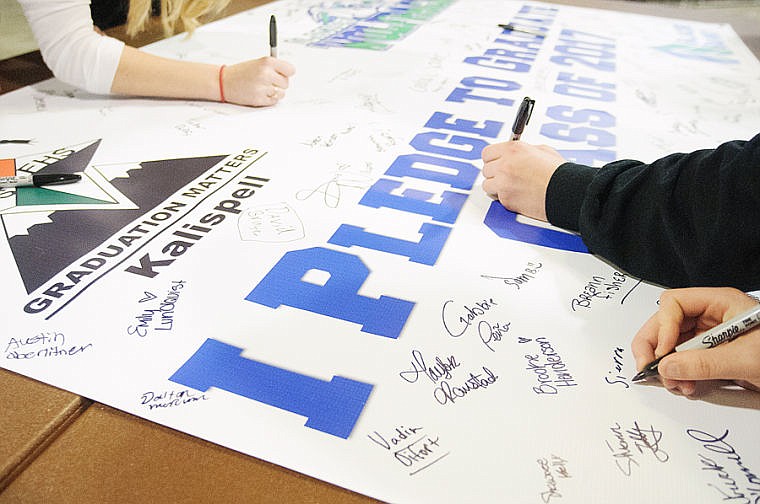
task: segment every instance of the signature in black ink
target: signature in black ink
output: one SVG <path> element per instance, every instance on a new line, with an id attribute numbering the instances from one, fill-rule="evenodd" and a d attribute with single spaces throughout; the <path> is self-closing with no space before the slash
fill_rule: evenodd
<path id="1" fill-rule="evenodd" d="M 482 278 L 501 280 L 506 285 L 514 286 L 518 291 L 522 285 L 527 284 L 530 280 L 535 279 L 536 275 L 542 267 L 542 263 L 536 263 L 528 262 L 526 267 L 522 273 L 515 277 L 505 277 L 485 275 L 481 275 Z"/>
<path id="2" fill-rule="evenodd" d="M 655 457 L 659 462 L 668 462 L 669 456 L 660 446 L 660 442 L 662 438 L 662 432 L 657 430 L 651 426 L 647 429 L 641 428 L 636 420 L 634 426 L 626 431 L 630 439 L 633 440 L 636 447 L 640 453 L 649 453 Z"/>
<path id="3" fill-rule="evenodd" d="M 416 349 L 412 351 L 412 369 L 399 372 L 400 377 L 409 383 L 415 383 L 418 379 L 420 374 L 424 374 L 431 382 L 436 383 L 441 379 L 450 379 L 452 376 L 451 372 L 461 365 L 453 354 L 444 359 L 438 356 L 435 357 L 435 364 L 431 366 L 427 366 L 421 352 Z"/>
<path id="4" fill-rule="evenodd" d="M 534 373 L 538 385 L 531 388 L 537 394 L 556 395 L 562 387 L 573 387 L 578 385 L 563 359 L 553 347 L 550 341 L 545 337 L 535 338 L 535 343 L 539 346 L 540 354 L 524 354 L 528 366 L 525 369 Z"/>
<path id="5" fill-rule="evenodd" d="M 310 147 L 332 147 L 336 142 L 340 136 L 346 135 L 352 132 L 356 127 L 355 125 L 348 125 L 345 130 L 330 134 L 326 139 L 319 135 L 310 141 L 306 142 L 301 142 L 301 144 L 306 145 Z"/>
<path id="6" fill-rule="evenodd" d="M 636 455 L 652 455 L 657 461 L 664 463 L 669 460 L 669 456 L 660 445 L 662 438 L 662 432 L 651 426 L 647 429 L 642 428 L 635 420 L 633 427 L 626 430 L 617 422 L 610 430 L 616 438 L 615 448 L 609 441 L 605 441 L 612 454 L 618 469 L 626 476 L 631 476 L 634 466 L 641 466 Z"/>
<path id="7" fill-rule="evenodd" d="M 148 391 L 142 394 L 140 400 L 142 405 L 146 405 L 149 410 L 170 408 L 184 405 L 195 402 L 208 400 L 207 395 L 188 389 L 177 391 L 164 391 L 160 392 Z"/>
<path id="8" fill-rule="evenodd" d="M 474 306 L 463 305 L 464 313 L 458 316 L 456 323 L 448 322 L 449 318 L 447 314 L 447 310 L 454 301 L 452 300 L 447 300 L 442 307 L 442 320 L 444 327 L 449 335 L 453 337 L 459 337 L 463 335 L 476 319 L 483 316 L 497 304 L 492 297 L 475 303 Z"/>
<path id="9" fill-rule="evenodd" d="M 33 347 L 38 345 L 65 344 L 65 337 L 63 333 L 56 331 L 52 332 L 43 332 L 39 333 L 34 336 L 25 338 L 21 337 L 17 338 L 12 336 L 8 341 L 5 351 L 6 354 L 11 351 L 22 349 L 26 347 Z"/>
<path id="10" fill-rule="evenodd" d="M 612 453 L 618 468 L 625 476 L 631 476 L 633 466 L 639 466 L 639 463 L 636 461 L 620 425 L 617 422 L 614 427 L 610 427 L 610 431 L 615 435 L 617 445 L 613 448 L 609 441 L 604 441 Z"/>
<path id="11" fill-rule="evenodd" d="M 550 460 L 546 458 L 540 458 L 536 461 L 542 469 L 547 490 L 540 494 L 542 501 L 548 504 L 551 499 L 557 497 L 561 499 L 562 495 L 559 491 L 557 479 L 563 479 L 571 477 L 566 467 L 567 461 L 553 454 Z"/>
<path id="12" fill-rule="evenodd" d="M 616 347 L 613 351 L 612 361 L 613 359 L 613 370 L 608 371 L 604 379 L 607 384 L 614 385 L 618 384 L 623 385 L 626 389 L 630 387 L 630 385 L 626 377 L 622 375 L 623 367 L 623 358 L 622 356 L 624 349 L 620 347 Z M 610 378 L 613 374 L 614 376 Z"/>
<path id="13" fill-rule="evenodd" d="M 755 504 L 760 501 L 760 477 L 751 470 L 744 462 L 741 456 L 727 440 L 729 433 L 728 429 L 721 435 L 717 436 L 698 429 L 687 429 L 687 434 L 693 439 L 702 444 L 703 448 L 727 459 L 728 463 L 734 466 L 747 483 L 741 484 L 732 476 L 730 467 L 702 454 L 698 454 L 703 465 L 702 470 L 712 471 L 721 483 L 720 487 L 711 483 L 707 484 L 721 494 L 723 501 L 727 501 L 751 504 Z"/>
<path id="14" fill-rule="evenodd" d="M 442 405 L 449 403 L 454 404 L 456 400 L 464 397 L 471 392 L 478 389 L 484 389 L 497 381 L 499 377 L 486 367 L 482 366 L 483 373 L 475 374 L 473 371 L 463 384 L 459 386 L 453 386 L 446 381 L 442 381 L 439 386 L 435 389 L 433 394 L 435 399 Z M 485 372 L 485 377 L 482 376 Z"/>
<path id="15" fill-rule="evenodd" d="M 378 133 L 371 135 L 369 139 L 375 146 L 376 152 L 384 152 L 396 144 L 396 140 L 391 134 L 384 130 Z"/>
<path id="16" fill-rule="evenodd" d="M 392 446 L 396 446 L 403 443 L 409 438 L 414 436 L 419 431 L 424 429 L 421 427 L 406 427 L 402 425 L 395 428 L 394 435 L 390 437 L 390 441 L 376 430 L 372 434 L 368 434 L 369 439 L 386 449 L 390 450 Z"/>
<path id="17" fill-rule="evenodd" d="M 296 193 L 296 197 L 300 202 L 308 199 L 315 195 L 321 195 L 324 205 L 329 208 L 337 208 L 340 202 L 343 189 L 365 189 L 371 185 L 371 181 L 368 175 L 344 172 L 345 166 L 341 166 L 340 171 L 333 177 L 329 180 L 310 190 L 301 190 Z"/>
<path id="18" fill-rule="evenodd" d="M 593 276 L 584 287 L 582 292 L 575 297 L 571 302 L 571 309 L 576 312 L 579 308 L 590 309 L 593 301 L 601 299 L 606 300 L 610 299 L 621 291 L 622 285 L 627 279 L 626 275 L 618 271 L 614 271 L 610 280 L 600 275 Z"/>
<path id="19" fill-rule="evenodd" d="M 55 331 L 56 332 L 42 332 L 32 337 L 22 338 L 11 337 L 6 345 L 5 354 L 5 358 L 9 360 L 28 360 L 42 358 L 65 358 L 79 354 L 92 347 L 92 342 L 85 345 L 66 345 L 66 338 L 63 333 Z"/>
<path id="20" fill-rule="evenodd" d="M 386 450 L 399 446 L 393 453 L 394 459 L 405 467 L 409 468 L 416 465 L 416 469 L 410 472 L 410 476 L 416 474 L 432 465 L 447 456 L 450 452 L 441 453 L 440 438 L 429 435 L 423 435 L 415 439 L 410 439 L 416 436 L 418 432 L 422 431 L 423 427 L 406 427 L 402 426 L 395 428 L 395 435 L 389 441 L 377 431 L 367 435 L 369 439 Z"/>
<path id="21" fill-rule="evenodd" d="M 373 112 L 392 112 L 382 102 L 379 97 L 377 93 L 373 94 L 360 94 L 359 97 L 361 101 L 360 106 Z"/>
<path id="22" fill-rule="evenodd" d="M 151 329 L 158 331 L 170 331 L 174 328 L 175 314 L 175 309 L 180 297 L 181 291 L 186 285 L 186 280 L 173 280 L 170 285 L 164 298 L 156 308 L 144 308 L 141 314 L 133 318 L 138 322 L 128 327 L 126 332 L 130 335 L 136 335 L 142 338 L 146 337 Z M 141 303 L 149 301 L 156 298 L 152 293 L 145 292 L 146 296 L 139 301 Z"/>
<path id="23" fill-rule="evenodd" d="M 493 325 L 485 321 L 481 321 L 478 325 L 478 330 L 481 340 L 487 348 L 493 352 L 495 352 L 494 348 L 491 345 L 492 342 L 498 342 L 502 340 L 504 334 L 509 331 L 510 326 L 509 322 L 501 324 L 497 323 Z"/>

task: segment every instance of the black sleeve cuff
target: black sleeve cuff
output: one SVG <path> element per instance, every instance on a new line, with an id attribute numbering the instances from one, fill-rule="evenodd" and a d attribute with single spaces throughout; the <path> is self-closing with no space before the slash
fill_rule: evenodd
<path id="1" fill-rule="evenodd" d="M 545 208 L 548 221 L 553 225 L 575 232 L 579 232 L 579 218 L 581 209 L 586 193 L 587 188 L 598 169 L 588 166 L 567 162 L 559 166 L 552 176 L 548 184 L 545 202 Z"/>

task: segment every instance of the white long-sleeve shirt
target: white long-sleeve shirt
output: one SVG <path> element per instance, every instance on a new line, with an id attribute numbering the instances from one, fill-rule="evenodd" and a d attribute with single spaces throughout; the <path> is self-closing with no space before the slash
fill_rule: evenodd
<path id="1" fill-rule="evenodd" d="M 40 48 L 43 59 L 56 78 L 93 93 L 109 94 L 124 45 L 124 43 L 108 36 L 101 35 L 94 31 L 89 0 L 19 0 Z"/>

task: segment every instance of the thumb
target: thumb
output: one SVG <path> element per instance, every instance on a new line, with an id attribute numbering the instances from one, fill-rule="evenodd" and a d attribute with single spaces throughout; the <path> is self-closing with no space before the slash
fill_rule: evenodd
<path id="1" fill-rule="evenodd" d="M 725 345 L 710 349 L 689 350 L 672 354 L 661 361 L 658 366 L 658 373 L 665 378 L 675 380 L 702 380 L 725 379 L 734 379 L 743 374 L 741 369 L 735 369 L 738 359 L 732 357 L 726 350 L 728 346 Z"/>

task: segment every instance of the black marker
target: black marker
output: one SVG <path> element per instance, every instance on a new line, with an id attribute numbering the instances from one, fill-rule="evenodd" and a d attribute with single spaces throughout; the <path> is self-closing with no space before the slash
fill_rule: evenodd
<path id="1" fill-rule="evenodd" d="M 525 97 L 520 106 L 512 128 L 512 133 L 511 140 L 515 141 L 520 139 L 521 135 L 531 116 L 535 101 L 529 97 Z"/>
<path id="2" fill-rule="evenodd" d="M 545 34 L 529 30 L 522 29 L 516 27 L 510 23 L 511 24 L 498 24 L 499 27 L 505 30 L 513 31 L 532 35 L 538 37 L 545 37 Z"/>
<path id="3" fill-rule="evenodd" d="M 35 186 L 37 187 L 49 185 L 57 185 L 73 183 L 81 180 L 81 175 L 75 174 L 41 174 L 37 175 L 29 174 L 23 174 L 14 176 L 4 176 L 0 177 L 0 187 L 10 188 L 15 187 L 22 187 Z"/>
<path id="4" fill-rule="evenodd" d="M 32 139 L 0 139 L 0 144 L 28 144 L 32 143 Z"/>
<path id="5" fill-rule="evenodd" d="M 269 24 L 269 38 L 270 52 L 270 56 L 276 58 L 278 57 L 277 40 L 277 29 L 275 16 L 271 14 Z"/>
<path id="6" fill-rule="evenodd" d="M 658 364 L 663 358 L 671 353 L 692 349 L 701 349 L 712 348 L 718 345 L 732 340 L 749 330 L 760 324 L 760 304 L 751 309 L 725 322 L 714 327 L 709 330 L 699 334 L 675 347 L 671 352 L 656 359 L 647 365 L 637 374 L 632 379 L 632 381 L 638 381 L 658 374 Z"/>

